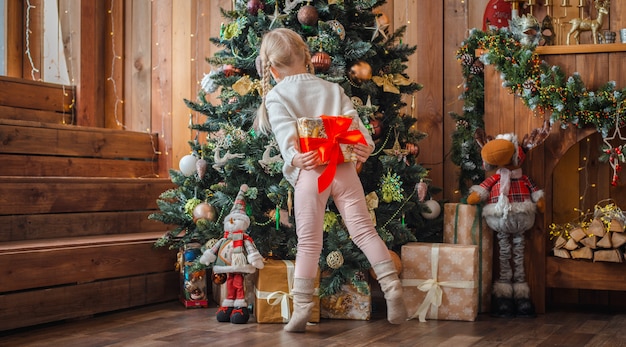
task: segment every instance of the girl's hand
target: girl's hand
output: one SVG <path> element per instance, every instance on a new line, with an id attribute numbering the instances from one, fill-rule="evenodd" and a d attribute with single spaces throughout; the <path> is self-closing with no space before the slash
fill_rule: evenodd
<path id="1" fill-rule="evenodd" d="M 318 166 L 319 160 L 318 151 L 310 151 L 305 153 L 299 153 L 294 156 L 292 160 L 292 165 L 301 169 L 305 170 L 309 170 L 313 169 Z"/>
<path id="2" fill-rule="evenodd" d="M 363 163 L 368 159 L 374 148 L 373 148 L 368 145 L 357 143 L 353 148 L 353 152 L 356 156 L 357 161 Z"/>

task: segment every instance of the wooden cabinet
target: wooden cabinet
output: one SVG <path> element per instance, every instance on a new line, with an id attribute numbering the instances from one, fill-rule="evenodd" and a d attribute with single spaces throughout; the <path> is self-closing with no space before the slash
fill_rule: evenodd
<path id="1" fill-rule="evenodd" d="M 547 289 L 554 288 L 609 290 L 626 290 L 626 264 L 591 263 L 586 261 L 555 258 L 551 254 L 552 242 L 549 237 L 549 223 L 565 223 L 579 216 L 575 209 L 593 211 L 594 205 L 603 199 L 612 198 L 622 208 L 626 207 L 626 186 L 624 176 L 616 187 L 611 186 L 611 172 L 608 164 L 599 162 L 601 139 L 594 129 L 578 129 L 572 126 L 563 128 L 558 124 L 554 124 L 550 135 L 544 144 L 532 151 L 527 158 L 523 169 L 546 193 L 546 212 L 537 217 L 535 227 L 526 234 L 526 269 L 532 297 L 539 313 L 545 312 Z M 617 90 L 626 87 L 626 44 L 592 45 L 540 47 L 536 51 L 549 65 L 558 65 L 568 76 L 579 73 L 588 90 L 595 90 L 609 81 L 615 81 Z M 503 88 L 499 72 L 489 64 L 485 69 L 485 131 L 491 135 L 513 132 L 520 137 L 541 125 L 550 115 L 533 112 L 524 105 L 521 99 Z"/>

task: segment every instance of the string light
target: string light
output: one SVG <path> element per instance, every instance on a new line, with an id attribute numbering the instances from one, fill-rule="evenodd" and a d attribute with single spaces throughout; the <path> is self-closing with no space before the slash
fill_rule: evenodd
<path id="1" fill-rule="evenodd" d="M 114 96 L 115 96 L 114 109 L 114 116 L 116 125 L 121 127 L 122 129 L 126 129 L 126 127 L 123 123 L 119 121 L 118 114 L 118 106 L 124 102 L 118 95 L 117 83 L 114 77 L 115 68 L 116 64 L 116 60 L 120 60 L 122 58 L 117 55 L 116 51 L 115 38 L 115 24 L 113 13 L 114 4 L 114 0 L 111 0 L 110 5 L 108 12 L 110 16 L 111 26 L 111 30 L 110 34 L 111 38 L 112 54 L 111 73 L 108 79 L 112 83 Z"/>
<path id="2" fill-rule="evenodd" d="M 30 47 L 30 36 L 31 32 L 30 27 L 30 10 L 36 7 L 31 4 L 29 0 L 27 0 L 26 19 L 26 49 L 25 53 L 27 56 L 31 66 L 31 76 L 32 80 L 36 80 L 35 73 L 39 73 L 40 70 L 36 68 L 31 54 Z"/>
<path id="3" fill-rule="evenodd" d="M 63 12 L 69 19 L 65 21 L 68 25 L 68 32 L 69 38 L 67 46 L 68 55 L 67 60 L 69 63 L 68 74 L 70 85 L 76 85 L 75 80 L 75 71 L 73 55 L 73 47 L 72 43 L 73 41 L 72 37 L 74 33 L 71 17 L 69 15 L 69 11 L 65 10 Z M 75 124 L 75 114 L 74 110 L 75 100 L 75 93 L 72 93 L 72 98 L 70 103 L 67 107 L 70 113 L 70 120 L 69 124 Z M 62 124 L 66 124 L 66 109 L 64 106 L 63 113 Z M 62 85 L 63 91 L 63 98 L 67 98 L 68 94 L 66 90 L 65 85 Z"/>

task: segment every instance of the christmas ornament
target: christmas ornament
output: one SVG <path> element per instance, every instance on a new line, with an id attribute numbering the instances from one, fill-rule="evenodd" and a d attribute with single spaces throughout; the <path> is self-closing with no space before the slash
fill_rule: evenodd
<path id="1" fill-rule="evenodd" d="M 337 269 L 341 267 L 343 265 L 344 261 L 344 260 L 343 256 L 341 252 L 337 250 L 330 252 L 326 258 L 327 263 L 329 267 L 333 269 Z"/>
<path id="2" fill-rule="evenodd" d="M 421 212 L 421 215 L 425 218 L 431 220 L 435 219 L 439 216 L 441 211 L 441 207 L 437 201 L 431 199 L 424 202 L 424 203 L 430 210 L 430 212 L 426 211 Z"/>
<path id="3" fill-rule="evenodd" d="M 416 184 L 415 190 L 417 191 L 419 201 L 422 202 L 423 202 L 428 192 L 428 186 L 425 182 L 421 181 L 420 182 Z"/>
<path id="4" fill-rule="evenodd" d="M 308 4 L 301 7 L 297 14 L 297 18 L 300 23 L 305 26 L 315 26 L 319 18 L 319 14 L 317 10 L 314 6 Z"/>
<path id="5" fill-rule="evenodd" d="M 391 93 L 400 94 L 400 91 L 397 86 L 407 86 L 411 84 L 410 80 L 400 74 L 384 74 L 386 75 L 372 77 L 372 80 L 379 86 L 383 86 L 383 91 Z"/>
<path id="6" fill-rule="evenodd" d="M 223 273 L 214 273 L 212 277 L 212 279 L 213 283 L 217 285 L 221 285 L 225 283 L 227 278 L 227 274 Z"/>
<path id="7" fill-rule="evenodd" d="M 193 216 L 193 211 L 197 205 L 201 203 L 202 202 L 200 199 L 196 198 L 192 198 L 186 201 L 184 208 L 185 212 L 185 213 L 190 216 Z"/>
<path id="8" fill-rule="evenodd" d="M 506 0 L 490 0 L 486 6 L 483 18 L 483 31 L 487 30 L 491 26 L 499 28 L 507 27 L 510 19 L 511 19 L 511 2 Z"/>
<path id="9" fill-rule="evenodd" d="M 346 35 L 344 26 L 337 20 L 330 20 L 326 22 L 331 28 L 339 37 L 342 41 L 344 40 Z"/>
<path id="10" fill-rule="evenodd" d="M 230 77 L 233 76 L 238 75 L 242 72 L 241 71 L 240 69 L 233 66 L 233 65 L 228 64 L 223 66 L 222 66 L 221 70 L 226 77 Z"/>
<path id="11" fill-rule="evenodd" d="M 271 20 L 269 27 L 270 31 L 276 24 L 281 25 L 282 25 L 282 22 L 289 16 L 286 14 L 281 14 L 279 10 L 278 3 L 278 1 L 275 2 L 275 7 L 273 15 L 269 15 L 268 18 L 272 19 Z"/>
<path id="12" fill-rule="evenodd" d="M 381 13 L 381 14 L 376 16 L 375 20 L 374 25 L 373 27 L 364 27 L 367 29 L 373 30 L 373 32 L 372 36 L 370 40 L 372 43 L 379 35 L 387 39 L 388 37 L 386 31 L 388 28 L 390 24 L 388 17 L 385 14 Z"/>
<path id="13" fill-rule="evenodd" d="M 403 194 L 402 182 L 398 174 L 394 173 L 389 170 L 386 174 L 381 177 L 381 182 L 382 200 L 387 203 L 391 203 L 392 201 L 401 202 L 404 198 Z"/>
<path id="14" fill-rule="evenodd" d="M 416 144 L 411 143 L 407 143 L 406 145 L 406 149 L 408 152 L 416 157 L 419 155 L 420 149 L 418 145 Z"/>
<path id="15" fill-rule="evenodd" d="M 204 176 L 206 172 L 207 164 L 206 160 L 205 160 L 201 158 L 197 160 L 196 165 L 196 171 L 198 175 L 199 179 L 202 179 Z"/>
<path id="16" fill-rule="evenodd" d="M 368 194 L 367 194 L 365 198 L 367 207 L 370 214 L 370 217 L 374 225 L 375 227 L 377 223 L 376 218 L 375 209 L 378 208 L 379 203 L 379 199 L 378 196 L 375 191 L 373 191 Z"/>
<path id="17" fill-rule="evenodd" d="M 264 9 L 264 3 L 260 0 L 249 0 L 247 4 L 247 11 L 249 14 L 254 16 L 258 14 L 258 10 L 259 11 Z"/>
<path id="18" fill-rule="evenodd" d="M 220 239 L 213 238 L 211 239 L 209 239 L 205 244 L 205 249 L 209 249 L 213 247 L 219 240 Z"/>
<path id="19" fill-rule="evenodd" d="M 217 91 L 218 87 L 219 87 L 217 83 L 213 80 L 213 76 L 217 74 L 217 71 L 212 69 L 208 74 L 204 74 L 204 76 L 201 81 L 201 86 L 204 91 L 209 94 L 214 92 Z"/>
<path id="20" fill-rule="evenodd" d="M 399 275 L 402 271 L 402 264 L 400 256 L 395 252 L 393 250 L 389 250 L 389 253 L 393 262 L 395 269 Z M 373 270 L 373 268 L 370 268 L 369 271 L 370 276 L 375 280 L 377 279 L 377 276 Z"/>
<path id="21" fill-rule="evenodd" d="M 315 71 L 324 72 L 328 71 L 331 65 L 331 58 L 329 54 L 321 50 L 317 52 L 316 52 L 311 59 L 311 61 L 315 69 Z"/>
<path id="22" fill-rule="evenodd" d="M 376 140 L 380 138 L 382 134 L 382 128 L 381 121 L 378 119 L 371 119 L 369 122 L 370 127 L 371 135 L 374 140 Z"/>
<path id="23" fill-rule="evenodd" d="M 351 66 L 348 76 L 351 81 L 356 84 L 359 85 L 366 81 L 370 80 L 372 77 L 372 69 L 369 63 L 362 61 L 358 61 Z"/>
<path id="24" fill-rule="evenodd" d="M 211 204 L 204 202 L 202 202 L 196 206 L 193 210 L 192 214 L 194 223 L 199 219 L 206 219 L 211 221 L 215 221 L 217 216 L 215 208 Z"/>
<path id="25" fill-rule="evenodd" d="M 196 170 L 196 163 L 198 159 L 193 155 L 189 154 L 182 157 L 179 162 L 179 168 L 183 175 L 188 176 L 192 175 Z"/>

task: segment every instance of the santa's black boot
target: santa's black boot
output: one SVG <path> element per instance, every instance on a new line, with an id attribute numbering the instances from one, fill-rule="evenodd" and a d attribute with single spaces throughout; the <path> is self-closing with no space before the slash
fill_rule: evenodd
<path id="1" fill-rule="evenodd" d="M 230 322 L 234 324 L 245 324 L 248 322 L 249 318 L 249 312 L 247 307 L 235 307 L 232 311 L 232 313 L 230 317 Z"/>
<path id="2" fill-rule="evenodd" d="M 218 322 L 230 322 L 230 317 L 232 313 L 233 309 L 233 307 L 220 306 L 217 311 L 216 313 L 216 317 Z"/>
<path id="3" fill-rule="evenodd" d="M 514 283 L 513 287 L 515 302 L 515 306 L 516 310 L 515 313 L 516 317 L 531 318 L 537 317 L 534 306 L 530 298 L 530 290 L 528 284 L 525 282 L 521 283 Z"/>
<path id="4" fill-rule="evenodd" d="M 514 316 L 515 311 L 515 307 L 513 297 L 513 288 L 511 284 L 507 283 L 501 283 L 495 282 L 493 288 L 491 305 L 492 309 L 491 315 L 495 317 L 508 318 Z"/>

